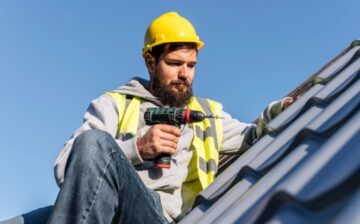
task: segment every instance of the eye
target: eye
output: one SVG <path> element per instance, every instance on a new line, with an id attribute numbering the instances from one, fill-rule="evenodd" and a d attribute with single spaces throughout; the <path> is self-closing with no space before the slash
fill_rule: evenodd
<path id="1" fill-rule="evenodd" d="M 179 62 L 168 62 L 170 61 L 166 62 L 167 65 L 172 66 L 181 66 L 181 63 Z"/>

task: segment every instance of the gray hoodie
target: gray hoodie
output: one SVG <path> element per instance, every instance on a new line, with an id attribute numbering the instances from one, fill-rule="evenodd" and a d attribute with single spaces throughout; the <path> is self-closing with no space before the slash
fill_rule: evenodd
<path id="1" fill-rule="evenodd" d="M 182 200 L 181 194 L 182 184 L 187 175 L 189 162 L 192 157 L 192 151 L 188 150 L 193 137 L 193 130 L 186 125 L 181 127 L 181 136 L 178 143 L 176 152 L 172 157 L 171 169 L 162 169 L 160 173 L 158 169 L 144 169 L 144 165 L 141 169 L 137 169 L 139 175 L 147 187 L 154 190 L 160 194 L 164 214 L 169 221 L 175 220 L 179 220 L 192 205 L 192 203 L 185 204 Z M 114 137 L 116 136 L 118 124 L 118 110 L 117 105 L 111 97 L 105 94 L 92 101 L 84 116 L 84 121 L 81 127 L 77 129 L 70 139 L 66 143 L 64 147 L 61 151 L 55 163 L 55 175 L 57 183 L 60 187 L 64 179 L 64 170 L 75 139 L 78 135 L 87 130 L 92 129 L 99 129 L 107 131 Z M 121 93 L 134 96 L 139 96 L 145 100 L 140 107 L 139 123 L 137 136 L 133 138 L 123 141 L 118 139 L 116 141 L 133 165 L 138 165 L 135 167 L 140 167 L 145 164 L 138 152 L 136 145 L 136 138 L 142 136 L 150 127 L 145 125 L 143 115 L 147 107 L 153 107 L 164 106 L 158 98 L 154 96 L 147 90 L 149 82 L 136 76 L 125 85 L 115 90 Z M 223 139 L 222 147 L 220 153 L 241 153 L 249 147 L 249 142 L 253 142 L 253 136 L 255 125 L 240 122 L 232 117 L 228 114 L 222 111 Z"/>

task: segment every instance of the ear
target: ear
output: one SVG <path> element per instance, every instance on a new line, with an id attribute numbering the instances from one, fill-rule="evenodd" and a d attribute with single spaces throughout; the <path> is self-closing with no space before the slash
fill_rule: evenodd
<path id="1" fill-rule="evenodd" d="M 153 56 L 149 54 L 146 54 L 144 57 L 145 60 L 145 64 L 147 68 L 150 75 L 150 77 L 154 76 L 155 72 L 155 60 Z"/>

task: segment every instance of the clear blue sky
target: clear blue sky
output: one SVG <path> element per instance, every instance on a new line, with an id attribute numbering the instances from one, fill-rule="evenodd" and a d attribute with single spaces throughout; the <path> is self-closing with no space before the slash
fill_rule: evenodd
<path id="1" fill-rule="evenodd" d="M 284 96 L 306 79 L 356 39 L 360 37 L 360 0 L 292 1 L 288 0 L 246 1 L 237 0 L 219 1 L 147 1 L 99 1 L 51 1 L 1 0 L 0 5 L 0 142 L 0 220 L 54 203 L 58 190 L 53 177 L 53 164 L 64 143 L 81 123 L 83 114 L 90 101 L 106 91 L 116 88 L 135 75 L 147 78 L 147 73 L 141 55 L 144 33 L 151 20 L 168 11 L 177 11 L 192 22 L 205 46 L 200 52 L 194 86 L 196 95 L 211 98 L 222 102 L 226 111 L 242 121 L 251 122 L 268 103 Z"/>

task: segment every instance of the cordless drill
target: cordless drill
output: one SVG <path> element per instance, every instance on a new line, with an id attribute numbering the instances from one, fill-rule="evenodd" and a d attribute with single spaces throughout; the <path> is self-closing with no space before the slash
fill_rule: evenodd
<path id="1" fill-rule="evenodd" d="M 202 112 L 188 109 L 171 107 L 169 108 L 148 108 L 144 114 L 144 118 L 146 125 L 165 124 L 176 126 L 179 128 L 183 124 L 187 124 L 195 122 L 199 122 L 207 118 L 214 118 L 216 119 L 221 117 L 211 114 L 206 115 Z M 170 168 L 170 164 L 171 158 L 169 154 L 163 153 L 154 158 L 154 168 Z"/>

